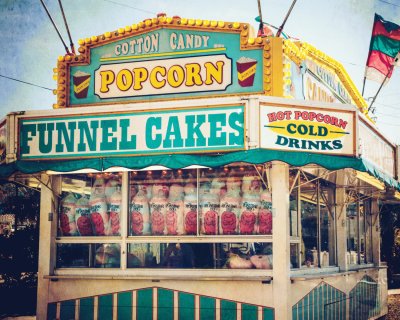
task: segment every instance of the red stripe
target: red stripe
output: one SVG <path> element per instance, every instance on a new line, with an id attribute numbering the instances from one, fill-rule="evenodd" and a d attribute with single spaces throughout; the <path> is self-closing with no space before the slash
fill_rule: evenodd
<path id="1" fill-rule="evenodd" d="M 391 57 L 386 55 L 379 51 L 371 51 L 368 57 L 367 64 L 367 66 L 373 68 L 385 75 L 389 73 L 388 77 L 389 79 L 393 71 L 392 65 L 395 59 Z"/>
<path id="2" fill-rule="evenodd" d="M 396 40 L 400 40 L 400 28 L 396 30 L 391 30 L 393 31 L 389 32 L 385 29 L 384 25 L 381 20 L 376 20 L 373 27 L 372 36 L 383 35 L 389 38 Z"/>

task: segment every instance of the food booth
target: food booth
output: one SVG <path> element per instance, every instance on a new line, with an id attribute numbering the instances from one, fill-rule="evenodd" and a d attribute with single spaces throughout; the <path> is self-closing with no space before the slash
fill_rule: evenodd
<path id="1" fill-rule="evenodd" d="M 81 40 L 78 54 L 59 57 L 56 70 L 57 102 L 52 110 L 17 112 L 9 114 L 1 126 L 6 146 L 0 173 L 10 179 L 37 180 L 41 187 L 41 204 L 37 319 L 374 319 L 387 314 L 386 266 L 380 261 L 380 238 L 379 211 L 384 201 L 398 201 L 397 147 L 380 133 L 368 115 L 366 103 L 340 63 L 306 43 L 273 37 L 254 37 L 249 24 L 189 19 L 160 15 L 130 26 Z"/>

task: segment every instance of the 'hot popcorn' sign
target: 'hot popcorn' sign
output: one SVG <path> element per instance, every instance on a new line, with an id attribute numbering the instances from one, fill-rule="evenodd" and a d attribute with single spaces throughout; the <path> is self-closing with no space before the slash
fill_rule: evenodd
<path id="1" fill-rule="evenodd" d="M 324 153 L 346 155 L 355 155 L 355 111 L 347 111 L 324 109 L 308 109 L 295 106 L 274 106 L 260 105 L 260 146 L 263 148 L 293 151 Z"/>

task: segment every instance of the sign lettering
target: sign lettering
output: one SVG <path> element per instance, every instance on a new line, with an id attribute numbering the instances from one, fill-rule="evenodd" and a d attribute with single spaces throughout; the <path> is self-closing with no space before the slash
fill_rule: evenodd
<path id="1" fill-rule="evenodd" d="M 59 158 L 72 158 L 90 156 L 121 155 L 150 154 L 166 152 L 183 152 L 187 153 L 213 150 L 224 151 L 240 150 L 244 149 L 244 105 L 234 106 L 209 108 L 205 109 L 184 109 L 177 111 L 140 112 L 134 113 L 91 115 L 84 116 L 80 115 L 48 119 L 23 119 L 20 125 L 19 153 L 21 159 Z"/>
<path id="2" fill-rule="evenodd" d="M 311 111 L 304 109 L 298 109 L 291 107 L 263 106 L 260 106 L 261 138 L 260 144 L 262 148 L 325 153 L 342 154 L 354 154 L 354 112 L 328 111 L 321 109 Z"/>

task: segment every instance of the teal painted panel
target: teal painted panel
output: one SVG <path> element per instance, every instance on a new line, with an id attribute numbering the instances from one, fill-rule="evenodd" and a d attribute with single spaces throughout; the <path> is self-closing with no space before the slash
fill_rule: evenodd
<path id="1" fill-rule="evenodd" d="M 212 320 L 216 318 L 216 303 L 215 298 L 200 296 L 199 302 L 200 306 L 199 305 L 200 311 L 200 320 L 208 320 L 212 319 Z"/>
<path id="2" fill-rule="evenodd" d="M 302 300 L 297 306 L 297 311 L 298 315 L 297 319 L 302 320 L 303 320 L 303 311 L 304 313 L 303 309 L 304 310 L 303 306 L 304 300 Z"/>
<path id="3" fill-rule="evenodd" d="M 220 313 L 221 311 L 220 319 L 223 320 L 236 320 L 237 318 L 237 304 L 234 302 L 225 300 L 221 300 L 220 305 Z"/>
<path id="4" fill-rule="evenodd" d="M 119 320 L 132 319 L 132 292 L 121 292 L 117 294 L 117 319 Z"/>
<path id="5" fill-rule="evenodd" d="M 159 288 L 158 291 L 158 320 L 173 320 L 174 310 L 174 295 L 173 291 Z"/>
<path id="6" fill-rule="evenodd" d="M 179 291 L 178 296 L 178 312 L 179 320 L 191 320 L 195 318 L 195 299 L 193 294 L 184 293 Z"/>
<path id="7" fill-rule="evenodd" d="M 137 320 L 152 320 L 153 314 L 153 291 L 152 287 L 147 289 L 137 290 Z"/>
<path id="8" fill-rule="evenodd" d="M 364 276 L 350 292 L 350 320 L 358 320 L 367 319 L 380 313 L 380 295 L 379 284 L 369 276 Z"/>
<path id="9" fill-rule="evenodd" d="M 258 318 L 258 307 L 254 305 L 242 304 L 242 319 L 251 320 L 257 320 Z"/>
<path id="10" fill-rule="evenodd" d="M 57 304 L 55 303 L 49 303 L 47 309 L 47 319 L 50 320 L 55 320 L 56 318 L 56 312 Z"/>
<path id="11" fill-rule="evenodd" d="M 317 302 L 318 300 L 318 290 L 313 289 L 310 295 L 312 298 L 313 304 Z M 313 319 L 318 319 L 318 308 L 313 308 L 313 315 L 312 313 Z"/>
<path id="12" fill-rule="evenodd" d="M 274 314 L 274 309 L 270 308 L 264 308 L 263 311 L 263 320 L 273 320 L 275 319 Z M 293 318 L 294 319 L 292 320 L 297 319 L 297 313 L 295 314 L 293 314 Z M 294 315 L 296 315 L 296 317 L 295 319 Z"/>
<path id="13" fill-rule="evenodd" d="M 304 319 L 308 319 L 309 317 L 309 313 L 311 316 L 312 310 L 312 304 L 310 304 L 309 300 L 309 295 L 307 295 L 303 300 L 303 317 Z"/>
<path id="14" fill-rule="evenodd" d="M 346 295 L 339 290 L 325 283 L 322 283 L 316 287 L 308 294 L 295 304 L 292 308 L 292 320 L 322 319 L 326 320 L 331 319 L 336 320 L 345 319 L 346 309 Z"/>
<path id="15" fill-rule="evenodd" d="M 298 305 L 292 307 L 292 320 L 298 320 L 298 310 L 297 306 Z M 264 313 L 264 317 L 265 319 L 265 315 Z"/>
<path id="16" fill-rule="evenodd" d="M 89 298 L 84 298 L 80 299 L 79 312 L 79 319 L 82 320 L 93 320 L 94 318 L 94 298 L 92 297 L 87 297 Z"/>
<path id="17" fill-rule="evenodd" d="M 63 320 L 74 320 L 75 318 L 75 300 L 70 300 L 66 301 L 62 301 L 60 304 L 60 319 Z"/>
<path id="18" fill-rule="evenodd" d="M 114 295 L 111 294 L 107 295 L 103 295 L 98 297 L 98 320 L 112 320 L 113 318 L 113 296 Z"/>
<path id="19" fill-rule="evenodd" d="M 314 302 L 314 308 L 317 308 L 318 310 L 318 319 L 323 319 L 324 311 L 323 297 L 324 295 L 324 289 L 322 285 L 321 284 L 318 288 L 317 286 L 318 297 L 318 301 L 316 302 Z"/>

